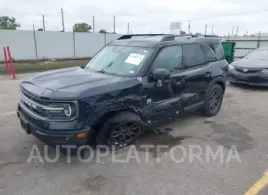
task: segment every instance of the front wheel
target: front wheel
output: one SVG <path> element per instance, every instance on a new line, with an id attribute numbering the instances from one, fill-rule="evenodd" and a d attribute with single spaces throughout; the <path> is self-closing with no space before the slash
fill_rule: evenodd
<path id="1" fill-rule="evenodd" d="M 123 111 L 115 115 L 106 121 L 100 129 L 97 135 L 96 140 L 98 144 L 109 145 L 128 145 L 136 141 L 137 138 L 143 133 L 144 129 L 143 121 L 141 120 L 139 116 L 132 112 L 128 111 Z"/>
<path id="2" fill-rule="evenodd" d="M 205 103 L 204 106 L 202 110 L 203 114 L 208 117 L 215 116 L 219 111 L 221 107 L 223 99 L 223 90 L 221 86 L 217 84 L 215 84 L 211 89 L 207 95 L 205 99 Z"/>

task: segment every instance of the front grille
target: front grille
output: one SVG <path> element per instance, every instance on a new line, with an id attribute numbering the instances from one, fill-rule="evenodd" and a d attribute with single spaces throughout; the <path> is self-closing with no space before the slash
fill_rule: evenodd
<path id="1" fill-rule="evenodd" d="M 21 103 L 24 105 L 33 112 L 39 116 L 43 117 L 47 117 L 45 110 L 40 107 L 39 105 L 44 105 L 44 102 L 33 96 L 28 94 L 25 92 L 21 90 Z"/>
<path id="2" fill-rule="evenodd" d="M 25 111 L 32 115 L 35 115 L 36 118 L 39 118 L 43 120 L 69 120 L 73 119 L 78 116 L 77 115 L 77 102 L 57 102 L 45 100 L 35 96 L 28 92 L 23 89 L 21 89 L 20 96 L 20 103 L 22 107 L 24 107 Z M 64 107 L 66 104 L 71 105 L 71 107 L 73 115 L 69 117 L 64 114 Z"/>
<path id="3" fill-rule="evenodd" d="M 246 74 L 251 73 L 257 73 L 261 71 L 260 69 L 253 69 L 239 68 L 235 68 L 236 71 Z"/>

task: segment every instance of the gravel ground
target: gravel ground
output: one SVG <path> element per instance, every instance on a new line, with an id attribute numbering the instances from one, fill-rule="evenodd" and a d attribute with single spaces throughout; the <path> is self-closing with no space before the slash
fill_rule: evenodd
<path id="1" fill-rule="evenodd" d="M 268 90 L 228 85 L 221 111 L 217 116 L 210 118 L 201 117 L 198 113 L 180 117 L 158 128 L 158 133 L 148 133 L 139 140 L 136 146 L 140 161 L 133 159 L 126 163 L 114 162 L 114 156 L 117 160 L 128 159 L 131 147 L 117 152 L 116 156 L 111 154 L 101 159 L 99 163 L 94 159 L 87 163 L 80 162 L 74 155 L 70 163 L 66 163 L 66 156 L 61 153 L 58 161 L 54 163 L 49 163 L 45 159 L 43 163 L 35 159 L 30 162 L 26 162 L 34 144 L 38 147 L 43 157 L 44 144 L 31 135 L 27 135 L 21 128 L 15 112 L 18 100 L 19 84 L 26 75 L 21 75 L 19 81 L 4 77 L 0 81 L 0 134 L 0 194 L 7 195 L 61 194 L 94 195 L 100 194 L 119 195 L 192 194 L 230 194 L 234 195 L 243 194 L 260 179 L 268 168 L 268 133 L 267 129 L 268 113 L 267 101 L 268 97 Z M 163 145 L 169 145 L 158 154 L 153 148 L 147 153 L 139 147 L 144 144 Z M 223 157 L 207 158 L 207 147 L 216 152 L 219 148 L 223 149 Z M 169 154 L 173 153 L 175 159 L 181 159 L 184 149 L 186 152 L 185 159 L 176 163 Z M 48 154 L 51 158 L 55 157 L 56 149 L 49 147 Z M 194 152 L 203 151 L 199 159 L 191 156 Z M 268 194 L 268 186 L 261 190 L 260 194 Z M 149 161 L 146 161 L 146 154 L 149 154 Z"/>

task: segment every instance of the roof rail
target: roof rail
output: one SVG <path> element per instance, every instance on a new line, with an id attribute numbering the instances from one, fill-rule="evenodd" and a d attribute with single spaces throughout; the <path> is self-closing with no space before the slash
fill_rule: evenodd
<path id="1" fill-rule="evenodd" d="M 182 35 L 171 35 L 163 37 L 164 38 L 160 41 L 170 41 L 175 39 L 175 37 L 190 38 L 204 37 L 207 38 L 218 38 L 218 36 L 216 35 L 211 35 L 195 34 L 186 34 Z"/>
<path id="2" fill-rule="evenodd" d="M 132 34 L 128 35 L 124 35 L 118 38 L 117 40 L 130 39 L 135 36 L 149 36 L 147 37 L 154 36 L 158 36 L 171 35 L 169 34 Z"/>

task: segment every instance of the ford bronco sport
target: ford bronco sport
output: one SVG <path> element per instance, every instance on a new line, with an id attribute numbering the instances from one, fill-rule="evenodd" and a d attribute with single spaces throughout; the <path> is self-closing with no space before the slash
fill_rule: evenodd
<path id="1" fill-rule="evenodd" d="M 215 36 L 206 36 L 186 35 L 182 36 L 172 35 L 125 35 L 107 45 L 95 55 L 85 67 L 66 68 L 39 73 L 22 82 L 20 86 L 20 100 L 17 113 L 22 127 L 28 134 L 32 134 L 43 141 L 54 144 L 70 144 L 81 145 L 86 144 L 94 132 L 97 144 L 121 143 L 129 144 L 135 141 L 146 129 L 160 121 L 191 110 L 199 110 L 206 116 L 210 117 L 216 115 L 221 107 L 226 84 L 228 64 L 224 58 L 219 39 Z"/>

